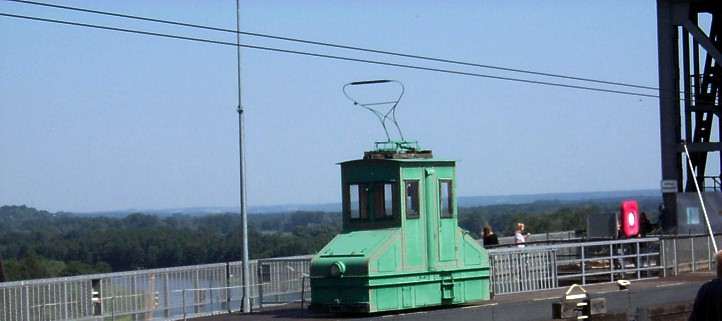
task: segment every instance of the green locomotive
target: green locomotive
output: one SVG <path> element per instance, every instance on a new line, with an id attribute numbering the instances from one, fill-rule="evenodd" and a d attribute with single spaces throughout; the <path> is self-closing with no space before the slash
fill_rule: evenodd
<path id="1" fill-rule="evenodd" d="M 431 152 L 421 150 L 407 142 L 389 142 L 374 151 L 365 153 L 364 158 L 341 163 L 343 204 L 343 230 L 322 249 L 312 260 L 310 273 L 312 309 L 336 312 L 361 312 L 368 313 L 408 309 L 431 306 L 460 304 L 490 299 L 489 281 L 489 260 L 485 249 L 457 224 L 458 215 L 456 197 L 455 161 L 432 158 Z"/>
<path id="2" fill-rule="evenodd" d="M 375 150 L 364 154 L 363 159 L 342 162 L 343 229 L 341 233 L 329 242 L 311 261 L 310 276 L 312 309 L 341 312 L 360 312 L 369 313 L 417 308 L 431 306 L 459 304 L 490 299 L 490 275 L 488 254 L 467 232 L 459 228 L 457 222 L 458 214 L 456 198 L 455 161 L 434 159 L 430 150 L 421 150 L 415 142 L 406 141 L 396 119 L 396 108 L 404 93 L 403 83 L 393 80 L 373 80 L 348 83 L 343 88 L 343 92 L 353 104 L 371 111 L 379 120 L 388 140 L 377 143 Z M 353 98 L 348 90 L 355 86 L 396 84 L 400 90 L 397 99 L 377 102 L 362 103 Z M 400 140 L 392 141 L 386 124 L 390 120 L 397 130 Z M 391 107 L 384 112 L 374 109 L 385 105 Z"/>

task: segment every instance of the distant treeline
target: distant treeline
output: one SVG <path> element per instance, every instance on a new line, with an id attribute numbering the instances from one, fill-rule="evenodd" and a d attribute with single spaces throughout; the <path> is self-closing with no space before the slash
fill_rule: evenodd
<path id="1" fill-rule="evenodd" d="M 23 206 L 2 206 L 0 210 L 0 255 L 4 260 L 7 280 L 15 280 L 164 267 L 232 261 L 241 259 L 241 221 L 238 214 L 224 214 L 201 216 L 178 215 L 163 217 L 138 213 L 119 218 L 81 216 L 65 213 L 52 213 Z M 250 215 L 249 220 L 249 245 L 251 258 L 261 258 L 315 253 L 341 230 L 340 213 L 310 212 L 286 213 Z M 497 205 L 460 209 L 459 224 L 477 237 L 484 223 L 489 223 L 501 236 L 513 233 L 513 222 L 524 222 L 531 233 L 584 229 L 586 215 L 617 210 L 618 201 L 599 201 L 592 203 L 537 202 L 517 205 Z M 649 211 L 656 208 L 658 201 L 650 199 L 641 202 L 642 208 Z"/>
<path id="2" fill-rule="evenodd" d="M 86 217 L 67 214 L 55 214 L 23 206 L 0 206 L 0 253 L 4 259 L 7 278 L 11 280 L 72 275 L 99 272 L 119 271 L 231 261 L 241 259 L 241 221 L 238 214 L 223 214 L 198 217 L 176 216 L 161 218 L 152 215 L 132 214 L 124 218 Z M 313 253 L 319 249 L 340 230 L 340 218 L 339 214 L 298 212 L 294 213 L 255 215 L 250 216 L 249 243 L 251 258 L 286 256 Z"/>
<path id="3" fill-rule="evenodd" d="M 459 225 L 477 237 L 480 235 L 482 227 L 488 223 L 499 236 L 509 236 L 513 235 L 516 223 L 521 222 L 525 224 L 527 233 L 542 233 L 562 231 L 576 231 L 583 232 L 586 228 L 586 219 L 588 215 L 594 215 L 618 212 L 621 200 L 615 199 L 606 199 L 602 200 L 568 202 L 550 201 L 540 201 L 526 204 L 506 205 L 492 205 L 479 207 L 459 208 Z M 640 206 L 640 211 L 645 212 L 650 220 L 655 224 L 659 215 L 658 208 L 662 198 L 652 197 L 637 198 Z"/>

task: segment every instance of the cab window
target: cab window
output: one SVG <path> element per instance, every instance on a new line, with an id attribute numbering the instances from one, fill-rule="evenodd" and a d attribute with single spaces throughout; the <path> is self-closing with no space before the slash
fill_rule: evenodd
<path id="1" fill-rule="evenodd" d="M 374 201 L 373 199 L 375 210 L 375 219 L 379 220 L 392 218 L 397 211 L 396 208 L 396 203 L 394 189 L 394 184 L 390 183 L 378 183 L 374 185 Z"/>
<path id="2" fill-rule="evenodd" d="M 443 218 L 449 218 L 453 217 L 453 185 L 451 180 L 439 180 L 439 197 L 440 205 L 439 203 L 440 217 Z"/>
<path id="3" fill-rule="evenodd" d="M 411 219 L 419 218 L 419 212 L 420 214 L 419 205 L 419 180 L 405 180 L 404 183 L 405 207 L 406 213 L 406 218 Z"/>
<path id="4" fill-rule="evenodd" d="M 351 219 L 356 220 L 362 220 L 368 218 L 368 204 L 367 200 L 368 196 L 368 184 L 347 184 L 346 195 L 345 210 L 348 214 Z"/>

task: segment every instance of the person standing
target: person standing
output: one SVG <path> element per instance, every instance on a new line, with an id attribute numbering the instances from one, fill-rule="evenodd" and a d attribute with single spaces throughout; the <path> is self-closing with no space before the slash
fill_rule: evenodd
<path id="1" fill-rule="evenodd" d="M 652 225 L 645 212 L 641 212 L 639 219 L 639 233 L 638 237 L 642 238 L 647 237 L 651 233 L 653 229 Z M 640 248 L 640 251 L 644 253 L 648 253 L 650 249 L 650 244 L 646 242 L 639 244 Z M 646 256 L 641 258 L 642 266 L 645 267 L 649 264 L 651 257 Z"/>
<path id="2" fill-rule="evenodd" d="M 494 245 L 498 245 L 499 243 L 497 235 L 494 233 L 490 225 L 489 224 L 485 224 L 483 228 L 483 244 L 485 248 Z"/>
<path id="3" fill-rule="evenodd" d="M 514 241 L 517 247 L 522 248 L 524 248 L 526 242 L 529 235 L 528 234 L 524 234 L 525 227 L 524 223 L 518 222 L 520 223 L 517 223 L 515 232 L 514 237 Z"/>
<path id="4" fill-rule="evenodd" d="M 5 282 L 7 281 L 5 273 L 4 265 L 3 261 L 2 254 L 0 254 L 0 283 Z"/>
<path id="5" fill-rule="evenodd" d="M 722 250 L 715 255 L 715 259 L 717 268 L 716 274 L 716 278 L 702 285 L 698 292 L 694 303 L 693 310 L 688 321 L 703 321 L 722 320 L 722 292 Z"/>
<path id="6" fill-rule="evenodd" d="M 639 222 L 640 228 L 640 237 L 645 237 L 652 232 L 653 228 L 651 223 L 648 218 L 646 213 L 641 211 L 640 216 Z"/>

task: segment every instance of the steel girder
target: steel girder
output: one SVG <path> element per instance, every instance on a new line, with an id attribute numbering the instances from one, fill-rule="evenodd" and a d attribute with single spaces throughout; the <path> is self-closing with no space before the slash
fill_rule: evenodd
<path id="1" fill-rule="evenodd" d="M 722 182 L 719 171 L 713 175 L 709 175 L 709 154 L 722 151 L 722 144 L 718 141 L 722 134 L 722 127 L 720 121 L 720 93 L 722 66 L 722 24 L 718 2 L 713 0 L 657 0 L 660 107 L 661 157 L 663 186 L 667 186 L 663 191 L 665 210 L 663 217 L 663 224 L 668 230 L 676 227 L 676 193 L 683 192 L 695 192 L 694 184 L 689 166 L 684 165 L 681 144 L 682 140 L 686 141 L 690 149 L 690 157 L 701 189 L 717 188 L 716 183 L 712 186 L 704 186 L 708 182 Z M 698 24 L 705 13 L 712 19 L 703 18 L 707 25 L 702 27 Z M 712 141 L 714 128 L 718 131 L 716 142 Z M 676 186 L 676 192 L 670 189 L 669 186 Z"/>

